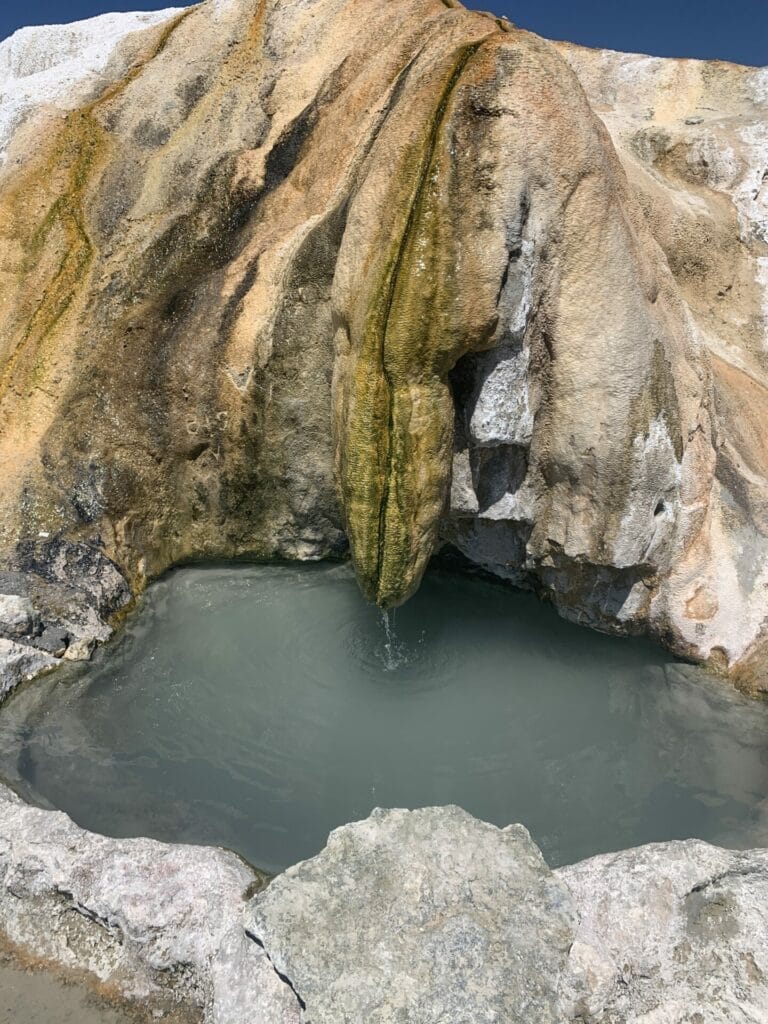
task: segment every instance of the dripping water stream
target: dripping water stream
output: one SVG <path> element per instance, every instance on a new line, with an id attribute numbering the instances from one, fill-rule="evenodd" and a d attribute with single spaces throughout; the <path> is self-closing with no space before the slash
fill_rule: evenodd
<path id="1" fill-rule="evenodd" d="M 768 706 L 744 700 L 696 668 L 677 664 L 651 644 L 606 637 L 566 622 L 531 596 L 487 581 L 439 572 L 428 573 L 418 593 L 393 616 L 365 603 L 346 565 L 189 567 L 169 574 L 151 587 L 118 640 L 100 651 L 93 664 L 73 668 L 23 688 L 0 710 L 0 773 L 29 798 L 65 809 L 83 827 L 116 836 L 149 835 L 165 840 L 225 845 L 270 872 L 318 852 L 332 827 L 367 816 L 374 806 L 420 806 L 455 803 L 497 826 L 522 821 L 553 865 L 647 842 L 694 836 L 733 847 L 768 846 Z"/>
<path id="2" fill-rule="evenodd" d="M 384 637 L 383 652 L 384 650 L 383 665 L 386 671 L 393 672 L 407 664 L 409 656 L 408 648 L 406 644 L 399 640 L 396 631 L 396 610 L 380 609 L 380 614 Z"/>

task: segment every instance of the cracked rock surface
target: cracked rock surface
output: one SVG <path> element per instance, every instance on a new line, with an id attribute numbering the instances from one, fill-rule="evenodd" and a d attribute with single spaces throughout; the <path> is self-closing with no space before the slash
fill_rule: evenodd
<path id="1" fill-rule="evenodd" d="M 552 874 L 525 829 L 514 824 L 504 831 L 478 821 L 458 807 L 407 810 L 376 811 L 365 821 L 336 830 L 320 855 L 280 874 L 254 903 L 247 917 L 249 933 L 261 942 L 276 970 L 288 979 L 305 1008 L 305 1019 L 319 1024 L 363 1020 L 376 1024 L 404 1021 L 489 1024 L 534 1017 L 543 1024 L 559 1021 L 558 988 L 577 920 L 566 887 Z"/>
<path id="2" fill-rule="evenodd" d="M 63 814 L 29 807 L 0 787 L 0 941 L 17 955 L 52 967 L 148 1014 L 165 1013 L 168 1020 L 227 1024 L 443 1024 L 735 1024 L 764 1024 L 768 1017 L 768 851 L 731 852 L 694 840 L 652 845 L 598 857 L 552 872 L 522 825 L 499 830 L 454 807 L 374 811 L 368 819 L 335 829 L 322 853 L 287 870 L 262 889 L 264 880 L 233 854 L 215 849 L 101 837 L 82 831 Z"/>
<path id="3" fill-rule="evenodd" d="M 218 849 L 164 844 L 146 839 L 114 840 L 82 831 L 65 814 L 29 807 L 0 784 L 0 939 L 18 956 L 52 965 L 68 978 L 96 985 L 100 993 L 126 1002 L 145 1012 L 148 1019 L 165 1013 L 170 1021 L 206 1020 L 216 1024 L 297 1024 L 295 999 L 279 981 L 264 954 L 246 938 L 240 919 L 245 900 L 264 880 L 235 855 Z"/>
<path id="4" fill-rule="evenodd" d="M 591 1024 L 727 1024 L 740 1020 L 761 1024 L 768 1018 L 768 851 L 730 852 L 694 840 L 653 845 L 597 857 L 551 873 L 521 825 L 502 830 L 477 821 L 459 808 L 442 807 L 414 811 L 375 811 L 368 820 L 336 830 L 322 854 L 285 872 L 254 900 L 246 916 L 247 926 L 302 1001 L 306 1022 L 401 1021 L 417 1024 L 526 1021 Z"/>
<path id="5" fill-rule="evenodd" d="M 571 955 L 568 988 L 573 994 L 575 1019 L 606 1024 L 653 1022 L 657 1024 L 734 1024 L 737 1020 L 757 1024 L 768 1019 L 768 850 L 741 853 L 720 849 L 695 840 L 647 846 L 594 858 L 555 872 L 573 894 L 580 921 Z"/>

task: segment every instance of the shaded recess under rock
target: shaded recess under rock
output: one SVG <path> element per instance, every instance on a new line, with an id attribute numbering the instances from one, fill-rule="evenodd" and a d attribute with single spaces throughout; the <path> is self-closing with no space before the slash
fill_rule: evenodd
<path id="1" fill-rule="evenodd" d="M 0 45 L 0 283 L 0 593 L 31 599 L 35 627 L 19 637 L 17 620 L 0 624 L 8 645 L 2 686 L 62 655 L 82 657 L 109 632 L 109 621 L 151 577 L 184 560 L 227 557 L 308 559 L 351 553 L 365 594 L 383 605 L 397 605 L 412 593 L 431 554 L 446 540 L 489 571 L 540 591 L 565 615 L 600 629 L 651 634 L 677 653 L 728 669 L 744 687 L 764 687 L 761 650 L 768 607 L 768 457 L 764 443 L 768 330 L 768 72 L 715 63 L 653 60 L 550 43 L 500 20 L 439 0 L 289 0 L 209 0 L 196 7 L 150 15 L 113 15 L 61 29 L 26 29 Z"/>

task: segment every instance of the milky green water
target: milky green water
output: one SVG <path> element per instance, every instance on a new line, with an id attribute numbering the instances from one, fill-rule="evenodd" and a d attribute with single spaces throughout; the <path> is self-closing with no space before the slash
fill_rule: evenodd
<path id="1" fill-rule="evenodd" d="M 567 623 L 530 595 L 475 578 L 431 572 L 416 597 L 397 613 L 393 633 L 386 632 L 379 612 L 363 602 L 347 566 L 193 568 L 175 571 L 153 586 L 120 638 L 84 669 L 27 686 L 0 711 L 0 772 L 26 794 L 64 809 L 86 828 L 118 836 L 149 835 L 165 840 L 223 844 L 270 872 L 318 852 L 332 827 L 366 816 L 373 807 L 456 803 L 492 823 L 524 822 L 553 866 L 648 841 L 695 836 L 733 847 L 768 845 L 768 706 L 745 700 L 698 669 L 676 664 L 651 644 L 610 638 Z"/>

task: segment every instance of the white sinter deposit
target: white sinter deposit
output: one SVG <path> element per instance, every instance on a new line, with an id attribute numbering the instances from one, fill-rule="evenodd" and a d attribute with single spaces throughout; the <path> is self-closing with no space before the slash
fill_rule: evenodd
<path id="1" fill-rule="evenodd" d="M 0 933 L 16 947 L 66 972 L 81 972 L 107 992 L 169 1017 L 174 1007 L 207 1024 L 601 1024 L 764 1024 L 768 1017 L 768 851 L 730 852 L 696 841 L 657 844 L 595 858 L 552 872 L 522 825 L 499 830 L 454 807 L 374 811 L 367 820 L 335 829 L 321 854 L 289 869 L 260 893 L 257 876 L 231 853 L 199 847 L 172 846 L 147 840 L 112 840 L 81 831 L 65 815 L 27 807 L 0 786 Z"/>
<path id="2" fill-rule="evenodd" d="M 96 77 L 104 71 L 123 41 L 133 33 L 168 20 L 180 11 L 179 7 L 153 12 L 109 13 L 71 24 L 23 27 L 0 43 L 0 165 L 7 159 L 6 148 L 13 134 L 28 112 L 50 105 L 63 109 L 71 109 L 83 102 Z"/>

